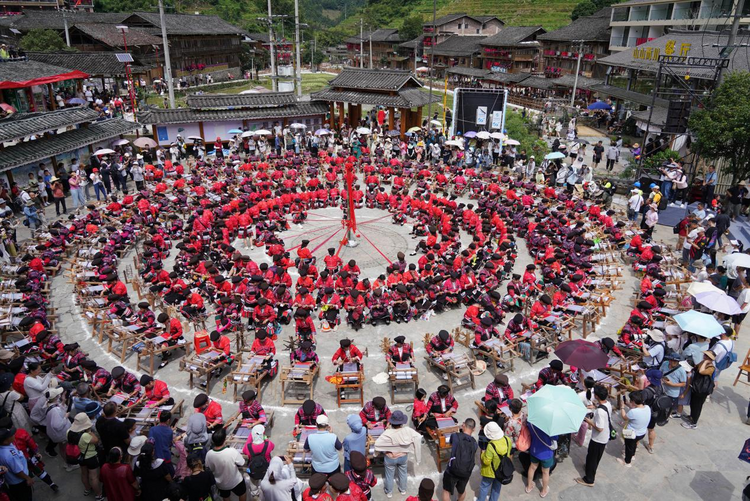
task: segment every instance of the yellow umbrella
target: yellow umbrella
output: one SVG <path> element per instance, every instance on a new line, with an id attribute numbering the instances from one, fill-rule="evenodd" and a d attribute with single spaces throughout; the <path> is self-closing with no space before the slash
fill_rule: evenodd
<path id="1" fill-rule="evenodd" d="M 417 126 L 410 128 L 407 132 L 413 133 L 421 131 L 421 127 Z"/>
<path id="2" fill-rule="evenodd" d="M 726 293 L 710 283 L 706 282 L 692 282 L 687 291 L 690 295 L 695 296 L 700 293 L 707 292 L 714 292 L 722 294 Z"/>

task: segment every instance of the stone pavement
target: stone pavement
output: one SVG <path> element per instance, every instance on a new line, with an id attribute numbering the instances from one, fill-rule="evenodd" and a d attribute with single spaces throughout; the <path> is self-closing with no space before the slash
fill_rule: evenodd
<path id="1" fill-rule="evenodd" d="M 706 405 L 700 425 L 695 431 L 685 430 L 676 419 L 657 430 L 656 454 L 650 455 L 640 446 L 632 468 L 627 469 L 615 462 L 623 450 L 621 439 L 609 444 L 599 469 L 596 486 L 589 488 L 577 485 L 573 478 L 581 476 L 586 450 L 573 444 L 570 457 L 559 465 L 551 477 L 549 499 L 620 499 L 637 500 L 708 499 L 720 501 L 740 498 L 750 466 L 738 460 L 737 456 L 750 430 L 742 421 L 750 394 L 748 386 L 731 387 L 737 369 L 735 365 L 722 376 L 720 386 Z M 435 333 L 442 328 L 451 329 L 458 326 L 464 310 L 454 310 L 433 317 L 426 321 L 413 321 L 407 324 L 367 326 L 356 334 L 342 324 L 338 332 L 318 333 L 318 353 L 321 358 L 321 371 L 313 397 L 324 406 L 330 416 L 333 429 L 342 440 L 347 433 L 346 416 L 360 411 L 358 404 L 336 408 L 334 387 L 322 379 L 333 372 L 331 357 L 341 337 L 350 336 L 368 356 L 363 360 L 366 376 L 365 399 L 388 394 L 388 384 L 378 385 L 372 378 L 385 370 L 386 364 L 380 346 L 383 338 L 402 334 L 414 343 L 421 387 L 431 394 L 443 380 L 425 367 L 422 339 L 425 333 Z M 77 341 L 90 356 L 109 370 L 120 362 L 91 339 L 89 326 L 81 319 L 81 312 L 74 300 L 72 286 L 62 273 L 53 281 L 53 302 L 60 317 L 59 329 L 65 342 Z M 407 262 L 416 262 L 417 257 L 408 257 L 416 242 L 408 234 L 412 226 L 394 227 L 384 211 L 362 209 L 356 214 L 365 235 L 391 260 L 399 249 L 407 254 Z M 309 238 L 319 260 L 330 245 L 335 247 L 343 232 L 330 237 L 340 225 L 340 210 L 313 210 L 303 228 L 291 228 L 285 235 L 287 246 L 297 245 L 302 238 Z M 280 406 L 280 384 L 277 377 L 263 389 L 262 402 L 265 408 L 275 412 L 275 424 L 268 432 L 278 454 L 283 453 L 290 438 L 296 406 Z M 61 467 L 61 460 L 45 458 L 50 473 L 62 490 L 56 495 L 40 481 L 34 484 L 35 500 L 82 499 L 82 486 L 77 472 L 67 474 Z M 617 331 L 624 323 L 632 306 L 632 293 L 638 280 L 625 268 L 626 282 L 595 335 L 616 337 Z M 425 476 L 432 478 L 437 486 L 436 499 L 441 495 L 441 473 L 437 471 L 433 447 L 424 445 L 421 465 L 409 464 L 409 495 L 415 495 L 420 481 Z M 186 399 L 186 413 L 192 412 L 192 400 L 201 390 L 188 390 L 186 374 L 179 371 L 177 360 L 158 372 L 157 377 L 167 382 L 175 399 Z M 343 250 L 343 259 L 352 257 L 363 264 L 362 276 L 374 278 L 385 270 L 385 260 L 364 240 L 358 248 Z M 482 396 L 485 387 L 492 379 L 488 372 L 476 378 L 476 388 L 460 390 L 456 396 L 459 402 L 458 419 L 477 418 L 474 401 Z M 545 362 L 530 366 L 521 360 L 509 377 L 515 392 L 520 392 L 521 382 L 533 382 Z M 221 383 L 209 387 L 211 397 L 221 403 L 226 417 L 231 416 L 238 408 L 231 400 L 231 389 L 224 394 Z M 523 490 L 523 478 L 517 473 L 512 483 L 503 487 L 502 497 L 538 497 L 538 490 L 526 495 Z M 293 326 L 287 326 L 277 342 L 278 358 L 282 367 L 288 365 L 288 353 L 282 351 L 282 341 L 293 335 Z M 531 261 L 521 239 L 515 270 L 521 270 Z M 379 484 L 373 490 L 373 500 L 384 500 L 382 470 L 376 469 Z M 657 227 L 656 239 L 672 243 L 674 238 L 669 228 Z M 477 469 L 470 483 L 467 499 L 471 500 L 478 489 L 480 477 Z M 735 347 L 740 361 L 750 346 L 747 338 L 741 338 Z M 137 374 L 135 355 L 130 355 L 124 365 Z M 390 405 L 391 409 L 411 413 L 411 404 Z M 267 258 L 257 250 L 246 250 L 238 248 L 260 260 Z M 621 420 L 615 415 L 612 422 L 619 430 Z M 133 263 L 128 255 L 120 269 Z M 466 349 L 458 344 L 455 350 L 462 352 Z M 403 499 L 396 490 L 394 500 Z"/>

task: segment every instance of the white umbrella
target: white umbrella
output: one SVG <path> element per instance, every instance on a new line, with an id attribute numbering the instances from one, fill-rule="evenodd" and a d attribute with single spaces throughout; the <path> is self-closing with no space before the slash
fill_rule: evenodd
<path id="1" fill-rule="evenodd" d="M 500 140 L 505 138 L 505 136 L 503 133 L 499 132 L 494 132 L 489 134 L 491 138 Z"/>
<path id="2" fill-rule="evenodd" d="M 140 148 L 153 147 L 155 147 L 159 145 L 153 139 L 146 137 L 140 137 L 133 142 L 134 145 Z"/>
<path id="3" fill-rule="evenodd" d="M 430 68 L 422 66 L 424 67 L 418 67 L 416 70 L 416 72 L 422 73 L 427 72 L 429 72 L 429 69 Z"/>
<path id="4" fill-rule="evenodd" d="M 476 137 L 483 140 L 488 139 L 491 137 L 489 132 L 485 131 L 481 131 L 477 133 Z"/>
<path id="5" fill-rule="evenodd" d="M 520 144 L 520 142 L 516 140 L 512 139 L 506 139 L 505 141 L 504 139 L 504 144 L 514 146 L 519 146 Z"/>
<path id="6" fill-rule="evenodd" d="M 308 127 L 304 124 L 298 123 L 294 123 L 289 126 L 291 128 L 304 128 Z"/>
<path id="7" fill-rule="evenodd" d="M 735 268 L 739 267 L 746 268 L 750 268 L 750 255 L 743 253 L 735 253 L 729 255 L 725 257 L 725 266 L 728 268 Z"/>
<path id="8" fill-rule="evenodd" d="M 190 140 L 197 141 L 203 141 L 203 138 L 200 136 L 188 136 L 189 141 Z"/>
<path id="9" fill-rule="evenodd" d="M 114 147 L 115 146 L 121 146 L 129 143 L 129 140 L 125 139 L 118 139 L 112 143 Z"/>
<path id="10" fill-rule="evenodd" d="M 331 133 L 329 130 L 325 129 L 318 129 L 315 133 L 315 135 L 321 136 L 324 135 L 330 135 Z"/>
<path id="11" fill-rule="evenodd" d="M 460 141 L 453 140 L 449 140 L 444 143 L 447 146 L 453 146 L 458 147 L 463 150 L 463 146 Z"/>
<path id="12" fill-rule="evenodd" d="M 432 120 L 431 119 L 430 124 L 438 127 L 442 127 L 442 122 L 441 122 L 437 120 Z"/>
<path id="13" fill-rule="evenodd" d="M 95 152 L 94 155 L 95 156 L 106 155 L 110 154 L 114 154 L 116 153 L 115 151 L 110 149 L 104 148 L 105 149 L 100 149 Z"/>
<path id="14" fill-rule="evenodd" d="M 723 293 L 725 292 L 708 282 L 692 282 L 687 291 L 689 295 L 695 296 L 698 294 L 706 292 Z"/>
<path id="15" fill-rule="evenodd" d="M 263 129 L 261 129 L 254 131 L 255 136 L 256 135 L 269 135 L 273 134 L 271 131 Z"/>
<path id="16" fill-rule="evenodd" d="M 360 127 L 356 129 L 356 131 L 358 134 L 367 135 L 371 134 L 371 130 L 369 128 L 365 127 Z"/>

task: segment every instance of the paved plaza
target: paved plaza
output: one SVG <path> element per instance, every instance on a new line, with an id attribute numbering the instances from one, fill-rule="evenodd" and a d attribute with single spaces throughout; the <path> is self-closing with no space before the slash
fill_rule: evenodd
<path id="1" fill-rule="evenodd" d="M 615 461 L 624 450 L 620 439 L 609 444 L 593 489 L 579 486 L 574 481 L 581 473 L 587 450 L 572 443 L 570 456 L 551 475 L 549 499 L 661 499 L 701 499 L 722 500 L 739 499 L 750 467 L 736 458 L 750 429 L 743 421 L 750 391 L 746 385 L 732 387 L 736 366 L 722 374 L 720 386 L 707 404 L 700 426 L 693 431 L 682 428 L 679 420 L 673 419 L 665 427 L 658 427 L 655 452 L 652 456 L 640 446 L 632 468 L 626 469 Z M 314 399 L 323 405 L 330 417 L 333 429 L 341 439 L 349 432 L 345 417 L 360 410 L 358 404 L 336 408 L 335 387 L 323 379 L 334 372 L 331 357 L 341 338 L 348 336 L 365 352 L 364 369 L 366 375 L 365 400 L 388 395 L 388 384 L 377 384 L 374 377 L 387 369 L 381 346 L 383 339 L 403 334 L 414 343 L 420 386 L 431 394 L 444 380 L 426 367 L 423 339 L 425 334 L 458 326 L 463 314 L 463 307 L 410 323 L 369 326 L 354 334 L 343 322 L 337 332 L 318 333 L 318 353 L 321 359 L 321 371 L 314 390 Z M 362 268 L 362 277 L 374 278 L 385 272 L 386 258 L 394 259 L 398 251 L 405 252 L 409 263 L 416 262 L 417 256 L 407 256 L 417 242 L 409 234 L 411 225 L 395 226 L 386 212 L 372 209 L 361 209 L 356 212 L 361 234 L 357 248 L 344 248 L 341 255 L 344 261 L 355 258 Z M 60 318 L 60 328 L 65 339 L 79 342 L 82 348 L 108 370 L 119 364 L 119 359 L 108 353 L 92 338 L 89 326 L 82 318 L 71 284 L 65 273 L 53 279 L 53 301 Z M 307 222 L 301 227 L 293 226 L 283 235 L 288 249 L 298 245 L 302 239 L 310 240 L 309 247 L 320 262 L 328 247 L 337 247 L 343 235 L 340 209 L 329 208 L 310 211 Z M 263 388 L 262 401 L 265 410 L 274 412 L 274 426 L 267 431 L 279 454 L 284 452 L 291 436 L 295 406 L 280 406 L 280 384 L 277 377 Z M 616 337 L 617 330 L 627 321 L 637 280 L 624 264 L 625 283 L 594 335 Z M 63 472 L 60 459 L 48 459 L 48 470 L 62 489 L 57 496 L 41 481 L 34 484 L 35 499 L 44 501 L 63 497 L 82 498 L 82 487 L 77 473 Z M 175 399 L 185 399 L 185 414 L 192 412 L 192 399 L 201 391 L 188 389 L 187 374 L 179 371 L 179 363 L 174 361 L 157 372 L 157 377 L 167 382 Z M 437 471 L 433 446 L 424 444 L 421 464 L 409 463 L 409 492 L 414 494 L 422 477 L 429 476 L 440 486 L 441 473 Z M 478 417 L 474 401 L 481 397 L 492 376 L 486 372 L 476 378 L 476 388 L 461 389 L 455 394 L 460 405 L 456 418 Z M 508 374 L 513 390 L 519 395 L 522 382 L 533 382 L 545 361 L 533 365 L 517 360 L 515 371 Z M 238 407 L 232 400 L 231 387 L 225 390 L 220 380 L 209 387 L 210 396 L 222 405 L 225 418 L 234 414 Z M 517 473 L 512 483 L 503 487 L 501 499 L 538 496 L 538 491 L 524 494 L 522 477 Z M 283 351 L 284 342 L 293 335 L 293 326 L 286 326 L 277 342 L 278 358 L 282 367 L 289 363 L 289 351 Z M 519 251 L 514 270 L 523 270 L 530 258 L 523 241 L 519 239 Z M 238 240 L 236 247 L 259 262 L 269 260 L 261 250 L 244 248 Z M 655 239 L 674 245 L 671 228 L 659 227 Z M 750 346 L 746 338 L 741 335 L 735 350 L 741 358 Z M 470 484 L 469 501 L 478 489 L 480 475 L 474 475 Z M 137 375 L 135 354 L 130 354 L 124 365 Z M 386 499 L 381 484 L 373 488 L 373 500 Z M 120 272 L 133 267 L 132 254 L 121 261 Z M 411 404 L 389 404 L 391 410 L 399 409 L 410 415 Z M 620 429 L 620 418 L 616 414 L 613 419 L 614 428 Z M 382 470 L 376 469 L 376 475 L 382 483 Z M 467 349 L 457 343 L 456 350 L 461 352 Z M 462 235 L 464 242 L 470 241 L 468 235 Z"/>

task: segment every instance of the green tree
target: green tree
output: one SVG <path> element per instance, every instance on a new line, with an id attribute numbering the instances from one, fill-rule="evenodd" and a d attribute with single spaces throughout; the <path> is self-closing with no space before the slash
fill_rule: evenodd
<path id="1" fill-rule="evenodd" d="M 21 38 L 20 45 L 23 50 L 27 52 L 51 52 L 63 50 L 75 50 L 68 47 L 60 34 L 54 30 L 42 29 L 33 29 Z"/>
<path id="2" fill-rule="evenodd" d="M 545 141 L 540 139 L 530 118 L 524 118 L 521 113 L 514 111 L 510 111 L 506 114 L 505 127 L 507 136 L 520 142 L 520 146 L 516 147 L 518 151 L 525 150 L 528 155 L 534 155 L 538 162 L 549 152 L 549 148 Z"/>
<path id="3" fill-rule="evenodd" d="M 578 19 L 580 17 L 584 17 L 589 16 L 593 14 L 599 10 L 599 7 L 593 2 L 589 0 L 585 0 L 575 6 L 571 14 L 571 19 L 574 20 Z"/>
<path id="4" fill-rule="evenodd" d="M 423 30 L 423 21 L 420 15 L 416 14 L 404 19 L 403 24 L 399 31 L 402 40 L 409 41 L 407 40 L 412 40 L 422 34 Z"/>
<path id="5" fill-rule="evenodd" d="M 733 72 L 727 76 L 715 92 L 707 106 L 703 109 L 693 112 L 689 120 L 689 128 L 697 138 L 697 144 L 702 156 L 716 160 L 724 158 L 727 163 L 724 167 L 725 171 L 733 175 L 733 181 L 746 179 L 750 173 L 750 72 Z"/>

